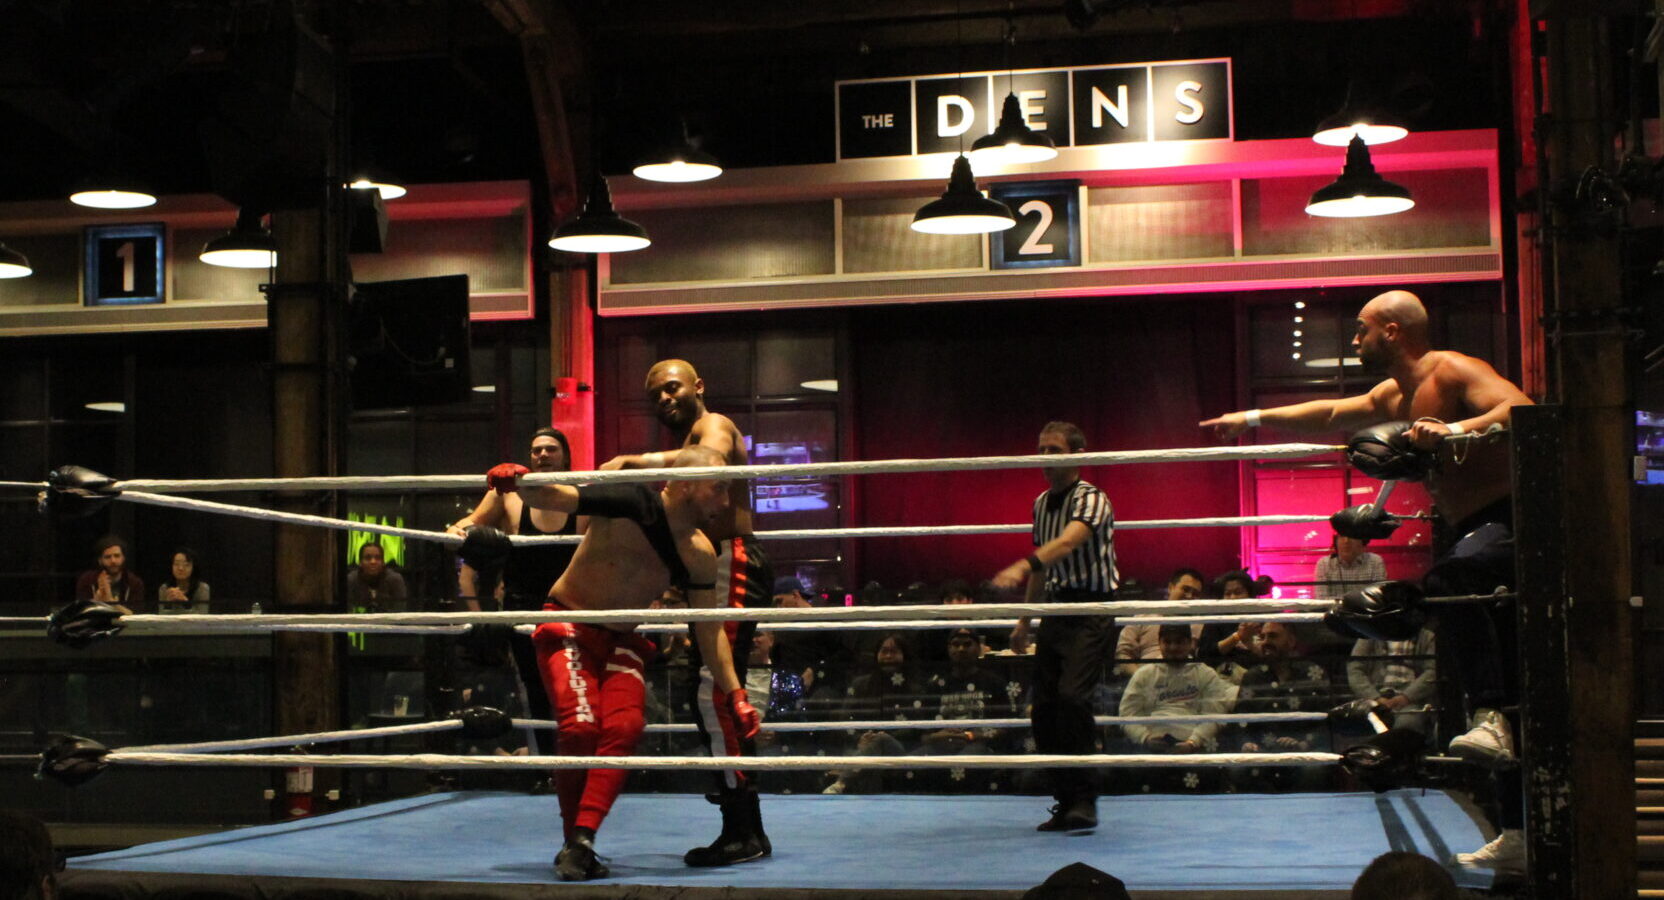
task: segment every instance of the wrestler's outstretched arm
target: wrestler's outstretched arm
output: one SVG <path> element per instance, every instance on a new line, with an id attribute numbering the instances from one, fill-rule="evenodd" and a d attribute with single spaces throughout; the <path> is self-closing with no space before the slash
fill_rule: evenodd
<path id="1" fill-rule="evenodd" d="M 1200 427 L 1213 429 L 1220 439 L 1236 438 L 1249 428 L 1263 424 L 1287 430 L 1310 432 L 1350 431 L 1389 419 L 1387 393 L 1394 388 L 1393 381 L 1384 381 L 1366 394 L 1339 399 L 1316 400 L 1269 409 L 1232 412 L 1199 422 Z"/>

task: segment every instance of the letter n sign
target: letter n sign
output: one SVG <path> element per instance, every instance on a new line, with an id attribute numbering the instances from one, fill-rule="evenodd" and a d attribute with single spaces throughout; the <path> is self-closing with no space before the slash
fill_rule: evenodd
<path id="1" fill-rule="evenodd" d="M 1013 228 L 990 234 L 990 261 L 993 269 L 1077 266 L 1081 264 L 1079 205 L 1079 183 L 1075 181 L 1038 182 L 993 184 L 989 189 L 990 196 L 1008 205 L 1017 217 L 1017 223 Z"/>
<path id="2" fill-rule="evenodd" d="M 84 304 L 89 306 L 162 303 L 165 295 L 165 225 L 158 223 L 89 227 L 85 229 Z"/>

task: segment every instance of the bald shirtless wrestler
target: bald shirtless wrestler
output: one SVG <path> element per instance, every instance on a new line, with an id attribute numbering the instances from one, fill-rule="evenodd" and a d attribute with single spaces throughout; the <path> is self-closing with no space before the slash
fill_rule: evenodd
<path id="1" fill-rule="evenodd" d="M 1396 289 L 1374 297 L 1360 311 L 1352 344 L 1366 372 L 1387 376 L 1366 394 L 1332 400 L 1319 400 L 1268 409 L 1233 412 L 1198 423 L 1226 439 L 1260 425 L 1301 432 L 1349 431 L 1391 421 L 1412 421 L 1409 437 L 1416 447 L 1437 453 L 1437 464 L 1427 480 L 1437 513 L 1448 527 L 1448 538 L 1434 542 L 1441 551 L 1422 581 L 1429 595 L 1484 593 L 1515 584 L 1512 526 L 1511 450 L 1507 435 L 1486 435 L 1493 426 L 1508 427 L 1513 408 L 1533 401 L 1484 361 L 1458 352 L 1430 348 L 1427 311 L 1418 296 Z M 1441 609 L 1437 634 L 1440 656 L 1455 662 L 1474 729 L 1452 740 L 1451 753 L 1494 763 L 1514 759 L 1512 727 L 1499 710 L 1518 699 L 1515 683 L 1517 647 L 1512 610 L 1463 605 Z M 1520 862 L 1510 857 L 1517 844 L 1521 858 L 1519 791 L 1499 788 L 1503 837 L 1509 844 L 1457 857 L 1464 864 L 1510 869 Z"/>
<path id="2" fill-rule="evenodd" d="M 705 384 L 689 361 L 679 359 L 665 359 L 651 366 L 643 387 L 657 417 L 686 448 L 698 446 L 719 452 L 729 466 L 748 464 L 745 438 L 732 420 L 705 407 Z M 773 569 L 764 550 L 753 536 L 753 521 L 748 482 L 737 479 L 729 481 L 730 506 L 703 529 L 718 552 L 718 604 L 739 608 L 772 604 Z M 717 792 L 707 796 L 721 808 L 722 830 L 713 843 L 687 851 L 684 863 L 698 867 L 722 866 L 764 858 L 773 852 L 762 823 L 756 787 L 747 773 L 737 768 L 717 773 Z M 736 733 L 733 723 L 711 699 L 714 685 L 696 644 L 693 665 L 699 673 L 691 705 L 702 742 L 713 757 L 737 757 L 755 755 L 751 741 Z M 634 455 L 620 455 L 600 466 L 604 469 L 663 467 L 671 453 L 653 452 Z M 731 646 L 749 648 L 756 623 L 729 622 L 724 626 Z M 740 652 L 734 662 L 740 679 L 744 681 L 746 653 Z"/>
<path id="3" fill-rule="evenodd" d="M 500 491 L 518 491 L 524 502 L 536 508 L 589 517 L 589 527 L 568 566 L 550 590 L 545 610 L 645 609 L 671 586 L 680 589 L 694 608 L 715 608 L 716 551 L 701 529 L 723 515 L 730 505 L 727 480 L 672 481 L 657 493 L 643 483 L 583 487 L 516 484 L 525 467 L 506 463 L 488 473 L 489 486 Z M 634 633 L 635 624 L 590 625 L 555 622 L 540 625 L 533 636 L 542 677 L 558 720 L 557 745 L 561 755 L 626 756 L 632 754 L 644 727 L 644 668 L 655 652 L 652 643 Z M 572 881 L 605 877 L 610 871 L 595 855 L 595 834 L 624 785 L 628 772 L 620 769 L 562 770 L 555 777 L 566 839 L 553 864 L 560 879 Z M 732 651 L 720 621 L 696 624 L 694 632 L 714 679 L 714 703 L 734 720 L 741 734 L 754 737 L 760 720 L 734 672 Z M 463 558 L 506 554 L 508 539 L 499 531 L 477 527 L 469 531 Z M 724 465 L 721 455 L 707 448 L 689 447 L 671 461 L 675 467 Z"/>

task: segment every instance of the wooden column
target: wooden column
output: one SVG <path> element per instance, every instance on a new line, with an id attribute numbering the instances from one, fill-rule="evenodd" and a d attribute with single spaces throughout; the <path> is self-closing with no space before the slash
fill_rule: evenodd
<path id="1" fill-rule="evenodd" d="M 1546 182 L 1552 198 L 1545 262 L 1548 358 L 1563 420 L 1563 450 L 1558 471 L 1565 503 L 1558 550 L 1564 557 L 1566 675 L 1571 701 L 1564 722 L 1570 753 L 1570 782 L 1558 788 L 1540 784 L 1528 795 L 1534 894 L 1540 897 L 1634 897 L 1636 892 L 1633 757 L 1633 676 L 1629 461 L 1632 454 L 1628 350 L 1621 312 L 1623 306 L 1616 229 L 1621 211 L 1602 211 L 1575 190 L 1587 171 L 1615 173 L 1612 56 L 1606 19 L 1564 6 L 1546 22 L 1548 112 L 1542 124 L 1548 167 Z M 1563 818 L 1571 833 L 1556 833 Z M 1551 814 L 1563 803 L 1568 816 Z"/>

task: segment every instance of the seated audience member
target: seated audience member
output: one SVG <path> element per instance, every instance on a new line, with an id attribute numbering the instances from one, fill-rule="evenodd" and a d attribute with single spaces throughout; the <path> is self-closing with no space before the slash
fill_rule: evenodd
<path id="1" fill-rule="evenodd" d="M 1127 724 L 1122 727 L 1138 753 L 1194 754 L 1215 750 L 1221 725 L 1213 722 L 1185 723 L 1181 717 L 1228 712 L 1235 700 L 1235 687 L 1210 667 L 1194 660 L 1195 638 L 1189 625 L 1162 625 L 1157 633 L 1163 660 L 1141 666 L 1126 686 L 1118 712 L 1123 716 L 1175 716 L 1181 720 L 1149 724 Z M 1217 791 L 1222 776 L 1216 768 L 1140 770 L 1128 777 L 1138 777 L 1142 790 L 1164 792 Z"/>
<path id="2" fill-rule="evenodd" d="M 938 719 L 953 720 L 1011 718 L 1015 716 L 1010 679 L 980 664 L 983 649 L 980 637 L 972 629 L 960 628 L 952 632 L 947 641 L 948 668 L 927 678 L 925 682 L 935 695 Z M 940 730 L 925 734 L 921 751 L 931 755 L 968 754 L 985 754 L 1004 733 L 998 728 L 946 726 Z"/>
<path id="3" fill-rule="evenodd" d="M 1326 711 L 1333 706 L 1328 675 L 1322 666 L 1303 657 L 1292 627 L 1284 622 L 1264 623 L 1259 635 L 1259 662 L 1244 672 L 1234 711 L 1241 713 L 1281 713 Z M 1327 732 L 1322 723 L 1248 724 L 1239 730 L 1241 752 L 1303 752 L 1327 749 Z M 1248 768 L 1233 770 L 1233 780 L 1240 790 L 1319 790 L 1327 783 L 1328 767 L 1324 766 Z"/>
<path id="4" fill-rule="evenodd" d="M 1375 699 L 1396 713 L 1395 728 L 1412 728 L 1427 733 L 1432 724 L 1430 716 L 1423 709 L 1436 693 L 1435 640 L 1432 630 L 1422 628 L 1415 640 L 1387 642 L 1360 638 L 1353 646 L 1351 659 L 1347 664 L 1348 681 L 1354 696 L 1361 699 Z"/>
<path id="5" fill-rule="evenodd" d="M 170 574 L 160 585 L 158 593 L 158 612 L 163 613 L 208 613 L 210 603 L 210 589 L 197 570 L 197 555 L 192 549 L 181 547 L 174 552 L 171 563 Z"/>
<path id="6" fill-rule="evenodd" d="M 1389 579 L 1382 557 L 1366 550 L 1369 540 L 1338 535 L 1333 536 L 1331 553 L 1317 561 L 1313 580 L 1317 582 L 1317 596 L 1338 598 L 1345 595 L 1348 591 Z"/>
<path id="7" fill-rule="evenodd" d="M 144 606 L 145 588 L 142 580 L 127 565 L 130 554 L 124 539 L 111 535 L 100 539 L 95 546 L 97 567 L 78 576 L 75 588 L 75 600 L 96 600 L 103 603 L 119 606 L 129 612 L 140 613 L 148 611 Z"/>
<path id="8" fill-rule="evenodd" d="M 1198 638 L 1197 658 L 1214 666 L 1234 683 L 1239 683 L 1243 672 L 1257 664 L 1257 639 L 1262 627 L 1261 622 L 1242 622 L 1235 626 L 1220 624 L 1204 626 Z M 1268 579 L 1254 579 L 1247 571 L 1238 569 L 1224 574 L 1215 581 L 1216 594 L 1223 600 L 1257 599 L 1269 589 Z"/>
<path id="9" fill-rule="evenodd" d="M 923 630 L 916 634 L 915 638 L 921 670 L 934 673 L 941 671 L 948 662 L 946 651 L 953 628 Z M 963 580 L 950 580 L 945 582 L 931 594 L 929 602 L 947 605 L 971 605 L 975 603 L 969 584 Z"/>
<path id="10" fill-rule="evenodd" d="M 355 611 L 380 612 L 404 611 L 408 603 L 408 591 L 402 575 L 388 568 L 383 547 L 379 544 L 372 542 L 363 545 L 359 551 L 357 568 L 348 574 L 347 592 L 349 608 Z"/>
<path id="11" fill-rule="evenodd" d="M 1188 625 L 1161 625 L 1157 631 L 1162 663 L 1141 666 L 1133 676 L 1122 697 L 1119 711 L 1122 716 L 1184 716 L 1225 713 L 1232 708 L 1236 694 L 1235 687 L 1208 666 L 1194 660 L 1195 639 Z M 1212 722 L 1190 724 L 1176 722 L 1125 725 L 1123 730 L 1140 752 L 1195 753 L 1213 750 L 1220 725 Z"/>
<path id="12" fill-rule="evenodd" d="M 1158 634 L 1159 626 L 1138 624 L 1135 617 L 1121 629 L 1115 652 L 1116 674 L 1122 677 L 1131 677 L 1140 667 L 1137 661 L 1162 659 L 1162 654 Z M 1190 601 L 1200 597 L 1203 589 L 1203 578 L 1199 570 L 1187 567 L 1176 570 L 1167 582 L 1166 597 L 1167 601 Z M 1199 637 L 1202 630 L 1201 625 L 1192 626 L 1193 637 Z"/>
<path id="13" fill-rule="evenodd" d="M 852 720 L 914 720 L 934 717 L 934 709 L 925 706 L 926 693 L 924 686 L 912 673 L 908 664 L 906 644 L 900 634 L 887 634 L 879 643 L 874 654 L 871 671 L 856 677 L 847 691 L 843 717 Z M 919 745 L 918 730 L 879 731 L 869 730 L 860 734 L 850 755 L 865 756 L 902 756 Z M 884 790 L 884 773 L 879 771 L 846 770 L 833 772 L 834 780 L 822 793 L 873 792 Z M 911 773 L 896 771 L 896 779 L 904 779 Z"/>
<path id="14" fill-rule="evenodd" d="M 1463 896 L 1450 873 L 1436 861 L 1423 855 L 1404 851 L 1393 851 L 1378 856 L 1364 870 L 1353 885 L 1350 895 L 1351 900 L 1459 900 Z"/>
<path id="15" fill-rule="evenodd" d="M 52 900 L 59 896 L 55 874 L 60 868 L 49 831 L 37 818 L 20 812 L 0 811 L 0 898 L 7 900 Z"/>
<path id="16" fill-rule="evenodd" d="M 797 674 L 801 682 L 801 696 L 805 701 L 822 690 L 838 694 L 840 704 L 842 689 L 848 684 L 844 675 L 853 665 L 853 653 L 837 631 L 824 630 L 820 631 L 784 632 L 775 635 L 771 655 L 780 669 Z M 773 588 L 774 606 L 780 608 L 806 608 L 814 605 L 796 576 L 787 575 L 776 578 Z"/>

